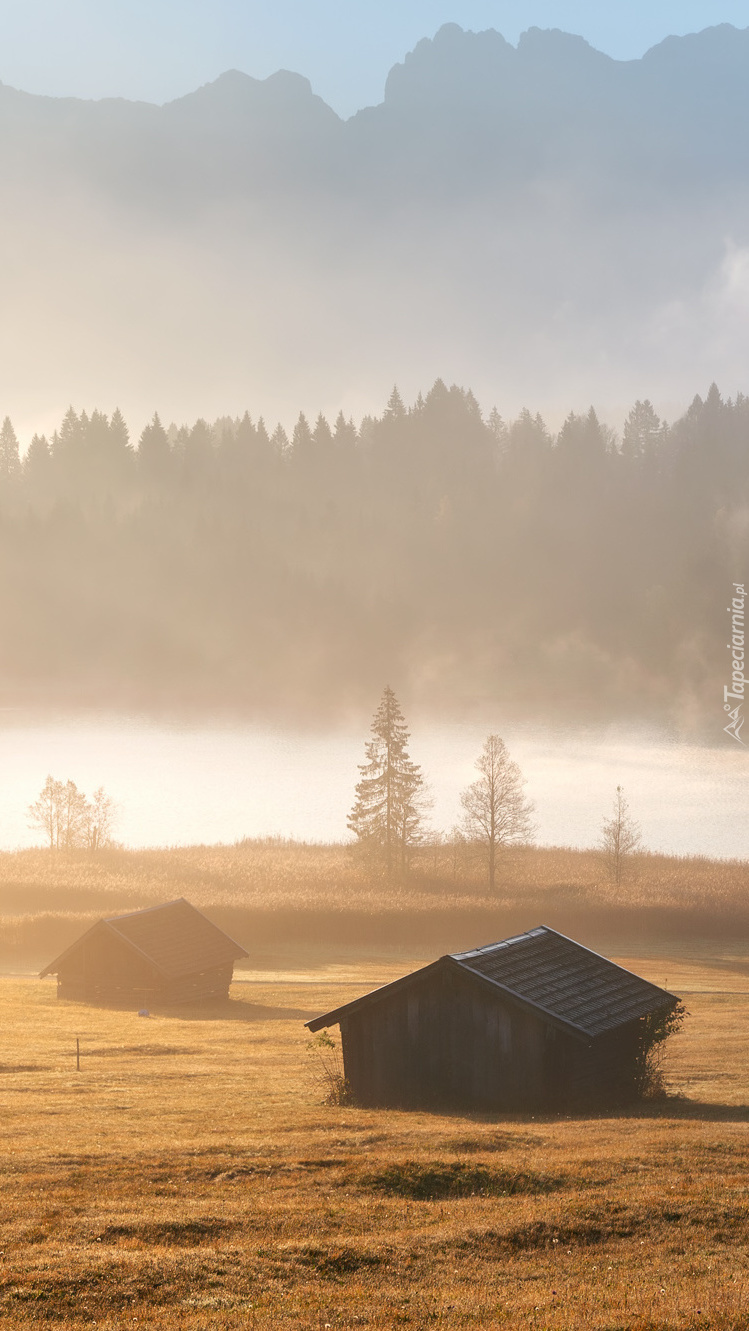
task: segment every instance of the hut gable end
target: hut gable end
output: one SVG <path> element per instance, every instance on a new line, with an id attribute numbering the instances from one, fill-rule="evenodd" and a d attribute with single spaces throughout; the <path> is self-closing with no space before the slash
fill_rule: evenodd
<path id="1" fill-rule="evenodd" d="M 101 920 L 41 972 L 41 977 L 56 974 L 60 998 L 108 1003 L 136 1003 L 139 1007 L 162 1002 L 177 1002 L 227 996 L 235 961 L 248 953 L 184 899 L 164 905 Z"/>
<path id="2" fill-rule="evenodd" d="M 165 976 L 174 978 L 231 962 L 246 956 L 247 952 L 183 898 L 166 905 L 109 919 L 105 922 L 144 956 Z"/>

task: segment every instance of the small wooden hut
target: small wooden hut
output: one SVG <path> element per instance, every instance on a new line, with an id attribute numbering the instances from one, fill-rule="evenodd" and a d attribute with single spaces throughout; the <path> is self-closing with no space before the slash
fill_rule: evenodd
<path id="1" fill-rule="evenodd" d="M 677 998 L 544 925 L 499 943 L 448 956 L 306 1024 L 312 1032 L 337 1024 L 341 1030 L 345 1074 L 355 1101 L 364 1106 L 414 1106 L 488 1110 L 549 1110 L 619 1101 L 632 1096 L 642 1081 L 643 1061 L 656 1024 L 677 1007 Z"/>
<path id="2" fill-rule="evenodd" d="M 100 920 L 42 971 L 40 977 L 56 974 L 58 997 L 106 1005 L 134 1005 L 140 1008 L 228 997 L 235 961 L 247 955 L 246 951 L 183 898 L 167 904 Z"/>

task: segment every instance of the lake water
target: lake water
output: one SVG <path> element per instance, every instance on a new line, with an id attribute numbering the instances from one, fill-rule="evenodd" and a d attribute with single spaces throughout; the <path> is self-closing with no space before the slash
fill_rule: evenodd
<path id="1" fill-rule="evenodd" d="M 293 732 L 253 725 L 157 723 L 144 718 L 102 715 L 55 719 L 8 711 L 0 714 L 0 845 L 7 849 L 31 845 L 41 838 L 28 828 L 27 806 L 36 798 L 48 773 L 59 779 L 72 778 L 88 795 L 101 784 L 120 806 L 116 837 L 128 846 L 206 843 L 277 834 L 308 840 L 343 840 L 367 731 Z M 590 846 L 598 840 L 602 818 L 609 815 L 616 785 L 621 783 L 649 850 L 749 859 L 748 801 L 749 751 L 723 735 L 713 748 L 678 742 L 664 732 L 618 728 L 542 730 L 515 724 L 499 730 L 527 779 L 527 793 L 534 802 L 539 843 Z M 411 753 L 428 778 L 434 803 L 430 815 L 433 826 L 447 831 L 459 820 L 459 793 L 474 777 L 473 765 L 487 732 L 476 725 L 412 726 Z"/>

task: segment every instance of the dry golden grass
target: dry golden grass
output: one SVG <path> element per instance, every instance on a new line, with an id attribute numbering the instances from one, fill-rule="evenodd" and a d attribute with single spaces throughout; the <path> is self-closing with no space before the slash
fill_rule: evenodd
<path id="1" fill-rule="evenodd" d="M 185 896 L 250 948 L 296 942 L 350 946 L 367 943 L 434 952 L 472 946 L 544 922 L 598 946 L 611 948 L 611 940 L 728 937 L 749 920 L 747 897 L 748 864 L 645 855 L 634 859 L 622 889 L 610 886 L 601 857 L 594 851 L 525 848 L 508 854 L 501 868 L 500 892 L 488 898 L 481 859 L 469 846 L 459 853 L 445 844 L 423 849 L 406 881 L 389 883 L 369 872 L 344 845 L 310 845 L 272 840 L 243 842 L 235 846 L 203 846 L 145 851 L 110 851 L 97 856 L 32 851 L 0 854 L 0 965 L 40 967 L 98 917 Z"/>
<path id="2" fill-rule="evenodd" d="M 86 852 L 50 853 L 42 849 L 0 853 L 0 905 L 5 916 L 52 908 L 70 910 L 121 902 L 138 904 L 185 895 L 200 906 L 339 909 L 348 906 L 367 911 L 434 909 L 435 897 L 458 904 L 485 905 L 488 898 L 482 854 L 473 846 L 425 845 L 416 857 L 407 880 L 389 882 L 369 869 L 347 844 L 324 845 L 269 839 L 226 845 L 107 851 L 94 856 Z M 591 905 L 621 904 L 622 894 L 631 906 L 735 908 L 744 904 L 749 878 L 749 863 L 644 854 L 633 857 L 622 890 L 608 882 L 604 861 L 595 850 L 525 847 L 506 852 L 501 862 L 496 899 L 506 903 L 542 899 L 552 894 Z"/>
<path id="3" fill-rule="evenodd" d="M 690 1095 L 611 1118 L 518 1119 L 332 1108 L 322 1105 L 302 1021 L 407 968 L 355 961 L 306 973 L 252 974 L 234 988 L 231 1009 L 139 1019 L 136 1015 L 57 1002 L 52 982 L 0 981 L 0 1122 L 3 1150 L 0 1316 L 11 1326 L 199 1331 L 203 1328 L 294 1328 L 493 1327 L 541 1331 L 735 1331 L 749 1327 L 749 980 L 740 962 L 709 966 L 671 956 L 627 963 L 684 993 L 691 1016 L 685 1033 L 673 1042 L 666 1070 L 671 1090 Z M 75 1071 L 75 1037 L 81 1040 L 82 1070 Z"/>

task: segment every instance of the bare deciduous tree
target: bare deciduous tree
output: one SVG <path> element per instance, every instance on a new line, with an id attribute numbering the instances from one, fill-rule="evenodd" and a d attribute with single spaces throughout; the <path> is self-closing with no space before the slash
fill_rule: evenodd
<path id="1" fill-rule="evenodd" d="M 58 849 L 72 850 L 86 843 L 87 835 L 87 820 L 88 808 L 85 796 L 71 779 L 60 785 Z"/>
<path id="2" fill-rule="evenodd" d="M 480 778 L 463 792 L 461 800 L 464 811 L 464 826 L 468 837 L 483 843 L 486 849 L 489 890 L 493 892 L 495 887 L 497 854 L 503 847 L 528 841 L 533 832 L 531 819 L 532 805 L 523 794 L 524 779 L 519 767 L 510 757 L 502 739 L 496 735 L 489 735 L 475 766 L 480 774 Z"/>
<path id="3" fill-rule="evenodd" d="M 455 825 L 446 839 L 446 843 L 449 849 L 450 859 L 450 865 L 453 884 L 458 882 L 459 874 L 463 872 L 466 848 L 467 843 L 465 833 L 462 827 Z"/>
<path id="4" fill-rule="evenodd" d="M 36 802 L 29 806 L 28 811 L 31 828 L 43 832 L 50 850 L 57 848 L 59 844 L 59 820 L 62 797 L 63 783 L 56 781 L 49 775 Z"/>
<path id="5" fill-rule="evenodd" d="M 28 809 L 30 826 L 42 832 L 50 850 L 72 850 L 83 846 L 95 851 L 111 843 L 115 816 L 115 803 L 100 786 L 90 803 L 72 780 L 65 782 L 56 780 L 49 775 L 38 798 Z"/>
<path id="6" fill-rule="evenodd" d="M 116 816 L 116 806 L 114 800 L 106 794 L 103 788 L 99 787 L 94 793 L 92 800 L 87 804 L 86 817 L 86 832 L 88 848 L 93 851 L 103 849 L 112 844 L 112 837 Z"/>
<path id="7" fill-rule="evenodd" d="M 617 786 L 611 819 L 605 819 L 603 823 L 600 849 L 604 857 L 610 881 L 618 887 L 621 883 L 626 869 L 627 858 L 641 848 L 641 837 L 639 825 L 631 818 L 628 804 L 621 786 Z"/>

